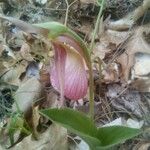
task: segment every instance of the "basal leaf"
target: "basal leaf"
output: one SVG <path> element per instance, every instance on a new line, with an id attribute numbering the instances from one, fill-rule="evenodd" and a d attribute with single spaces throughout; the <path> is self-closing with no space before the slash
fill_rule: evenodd
<path id="1" fill-rule="evenodd" d="M 98 133 L 97 137 L 101 142 L 101 146 L 96 148 L 98 150 L 104 149 L 123 142 L 128 139 L 130 139 L 138 135 L 142 132 L 140 129 L 131 128 L 123 126 L 113 126 L 109 127 L 103 127 L 98 129 Z"/>
<path id="2" fill-rule="evenodd" d="M 97 129 L 93 122 L 93 121 L 90 120 L 90 118 L 86 117 L 83 113 L 76 111 L 72 109 L 67 108 L 59 109 L 55 108 L 53 109 L 49 109 L 41 110 L 41 112 L 42 114 L 55 122 L 57 122 L 63 125 L 64 126 L 65 126 L 69 129 L 73 130 L 77 132 L 91 136 L 96 136 L 97 132 Z"/>
<path id="3" fill-rule="evenodd" d="M 82 113 L 69 108 L 65 108 L 63 109 L 49 109 L 41 110 L 40 113 L 53 121 L 60 124 L 65 127 L 70 131 L 78 135 L 82 138 L 88 143 L 92 150 L 97 144 L 97 146 L 100 145 L 100 141 L 96 138 L 97 130 L 96 126 L 94 125 L 93 121 L 92 121 Z"/>
<path id="4" fill-rule="evenodd" d="M 60 124 L 65 127 L 72 132 L 78 135 L 90 146 L 91 150 L 100 150 L 107 149 L 126 140 L 134 137 L 140 134 L 142 130 L 122 126 L 118 126 L 104 127 L 97 129 L 93 122 L 87 117 L 82 113 L 68 108 L 64 108 L 62 109 L 49 109 L 41 110 L 41 114 L 47 117 L 53 121 Z"/>

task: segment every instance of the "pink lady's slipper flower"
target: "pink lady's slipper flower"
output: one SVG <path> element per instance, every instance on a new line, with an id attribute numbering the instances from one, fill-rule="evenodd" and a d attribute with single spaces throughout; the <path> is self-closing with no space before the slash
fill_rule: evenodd
<path id="1" fill-rule="evenodd" d="M 61 96 L 61 100 L 63 100 L 63 96 L 65 96 L 70 99 L 75 100 L 82 98 L 86 95 L 87 91 L 88 83 L 85 65 L 86 64 L 89 70 L 89 78 L 90 92 L 91 107 L 93 104 L 93 82 L 92 71 L 91 60 L 89 52 L 81 38 L 75 33 L 71 30 L 65 26 L 57 22 L 49 22 L 38 24 L 31 25 L 20 20 L 10 17 L 0 15 L 0 18 L 3 19 L 10 21 L 18 27 L 25 32 L 35 34 L 41 35 L 43 37 L 50 40 L 52 44 L 55 51 L 55 61 L 53 66 L 51 70 L 51 77 L 50 75 L 51 82 L 53 86 L 56 90 L 60 92 Z"/>
<path id="2" fill-rule="evenodd" d="M 60 92 L 61 96 L 65 96 L 70 99 L 73 100 L 77 100 L 84 97 L 86 95 L 87 91 L 88 83 L 87 76 L 84 59 L 82 55 L 83 51 L 79 44 L 72 38 L 66 35 L 61 35 L 63 36 L 59 36 L 52 42 L 55 53 L 55 60 L 51 71 L 51 75 L 50 77 L 52 85 L 56 90 Z"/>

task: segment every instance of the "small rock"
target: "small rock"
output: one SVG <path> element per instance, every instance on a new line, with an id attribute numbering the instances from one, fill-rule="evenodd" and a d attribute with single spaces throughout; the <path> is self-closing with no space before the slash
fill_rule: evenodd
<path id="1" fill-rule="evenodd" d="M 47 0 L 35 0 L 35 3 L 39 5 L 45 5 L 47 2 Z"/>

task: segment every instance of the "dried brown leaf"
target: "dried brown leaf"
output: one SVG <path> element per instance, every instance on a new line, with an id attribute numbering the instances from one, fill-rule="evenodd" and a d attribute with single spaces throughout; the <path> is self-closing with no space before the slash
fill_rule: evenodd
<path id="1" fill-rule="evenodd" d="M 131 11 L 128 15 L 121 19 L 113 22 L 113 21 L 108 23 L 107 28 L 114 30 L 121 31 L 123 30 L 127 30 L 133 26 L 139 18 L 143 16 L 148 9 L 149 7 L 150 9 L 150 1 L 148 0 L 144 0 L 142 5 L 140 6 L 132 12 Z"/>
<path id="2" fill-rule="evenodd" d="M 31 135 L 25 138 L 19 143 L 9 150 L 22 150 L 20 149 L 31 150 L 60 150 L 61 147 L 61 150 L 67 150 L 68 145 L 67 144 L 67 130 L 64 128 L 58 125 L 54 124 L 52 124 L 45 132 L 40 135 L 38 140 L 34 140 Z"/>
<path id="3" fill-rule="evenodd" d="M 20 79 L 19 78 L 21 74 L 25 71 L 26 67 L 27 66 L 19 65 L 21 64 L 17 65 L 16 67 L 12 67 L 7 70 L 7 72 L 6 72 L 2 75 L 0 80 L 3 82 L 14 85 L 19 86 L 20 82 Z"/>
<path id="4" fill-rule="evenodd" d="M 148 26 L 143 26 L 136 29 L 135 28 L 135 32 L 134 34 L 131 38 L 130 40 L 125 46 L 126 51 L 121 55 L 117 58 L 118 62 L 121 64 L 123 73 L 123 78 L 127 81 L 129 80 L 129 76 L 131 69 L 133 66 L 135 62 L 135 54 L 138 53 L 146 53 L 150 54 L 150 47 L 149 43 L 146 42 L 148 41 L 145 41 L 143 33 L 146 32 L 150 32 L 150 27 L 149 29 L 150 25 L 146 25 Z"/>
<path id="5" fill-rule="evenodd" d="M 103 80 L 102 81 L 106 83 L 118 82 L 120 80 L 121 72 L 121 68 L 119 64 L 115 63 L 111 63 L 110 65 L 103 69 L 102 73 L 103 77 Z"/>
<path id="6" fill-rule="evenodd" d="M 21 45 L 20 53 L 23 59 L 27 60 L 28 61 L 33 61 L 33 58 L 30 53 L 30 46 L 26 43 L 24 42 L 22 46 Z"/>
<path id="7" fill-rule="evenodd" d="M 37 127 L 39 124 L 40 115 L 39 112 L 39 106 L 35 106 L 37 107 L 32 107 L 32 125 L 33 133 L 35 138 L 38 138 L 38 134 Z"/>
<path id="8" fill-rule="evenodd" d="M 126 113 L 130 116 L 137 116 L 135 117 L 140 118 L 144 117 L 144 115 L 149 113 L 149 106 L 144 105 L 144 103 L 142 101 L 140 93 L 138 91 L 128 88 L 130 89 L 127 89 L 118 84 L 112 84 L 108 85 L 108 90 L 107 95 L 109 98 L 113 107 L 118 110 L 121 111 L 123 112 L 121 113 Z"/>
<path id="9" fill-rule="evenodd" d="M 135 56 L 135 62 L 134 66 L 132 70 L 132 78 L 134 79 L 136 78 L 141 79 L 139 78 L 144 79 L 149 79 L 150 69 L 150 54 L 146 53 L 136 53 Z"/>
<path id="10" fill-rule="evenodd" d="M 150 146 L 150 143 L 148 142 L 140 142 L 134 146 L 133 149 L 134 150 L 148 150 Z"/>
<path id="11" fill-rule="evenodd" d="M 25 82 L 21 84 L 19 88 L 16 92 L 14 97 L 15 101 L 15 103 L 13 105 L 13 111 L 17 111 L 18 109 L 18 107 L 21 112 L 26 112 L 31 108 L 34 103 L 34 102 L 39 101 L 41 97 L 40 98 L 42 89 L 40 82 L 35 78 L 33 77 L 29 79 Z"/>
<path id="12" fill-rule="evenodd" d="M 97 0 L 80 0 L 81 3 L 86 4 L 92 4 L 90 3 L 96 4 L 97 2 Z"/>
<path id="13" fill-rule="evenodd" d="M 45 29 L 38 27 L 32 25 L 18 19 L 16 19 L 12 17 L 8 17 L 1 14 L 0 13 L 0 18 L 8 21 L 12 23 L 18 27 L 25 32 L 29 33 L 40 34 L 44 36 L 45 37 L 47 37 L 49 31 L 46 29 Z"/>
<path id="14" fill-rule="evenodd" d="M 133 87 L 139 91 L 142 92 L 150 92 L 150 79 L 143 79 L 145 80 L 141 79 L 136 79 L 138 80 L 133 81 L 131 85 L 133 86 L 131 87 Z"/>

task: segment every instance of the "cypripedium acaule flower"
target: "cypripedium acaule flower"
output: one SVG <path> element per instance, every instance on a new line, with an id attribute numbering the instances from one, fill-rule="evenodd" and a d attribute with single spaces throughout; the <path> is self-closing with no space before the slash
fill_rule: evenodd
<path id="1" fill-rule="evenodd" d="M 86 69 L 85 69 L 87 65 L 89 72 L 92 72 L 91 61 L 89 52 L 82 39 L 74 32 L 65 26 L 59 23 L 55 22 L 48 22 L 46 23 L 38 24 L 37 26 L 48 29 L 50 31 L 49 32 L 48 36 L 53 46 L 53 48 L 55 52 L 55 61 L 53 67 L 51 71 L 51 80 L 53 87 L 59 91 L 61 95 L 61 96 L 63 100 L 63 95 L 73 100 L 77 100 L 84 97 L 86 95 L 87 91 L 88 83 Z M 93 91 L 91 91 L 92 95 L 91 97 L 93 100 Z M 89 85 L 93 86 L 92 83 Z"/>
<path id="2" fill-rule="evenodd" d="M 63 96 L 65 96 L 71 99 L 76 100 L 82 98 L 86 95 L 87 91 L 88 84 L 86 69 L 86 65 L 89 70 L 89 76 L 90 98 L 89 96 L 90 102 L 90 114 L 92 118 L 94 114 L 94 103 L 93 96 L 94 98 L 93 87 L 93 81 L 92 68 L 90 55 L 88 50 L 83 40 L 74 32 L 67 27 L 57 22 L 50 22 L 32 25 L 11 17 L 7 17 L 0 14 L 0 18 L 3 19 L 10 21 L 22 30 L 29 33 L 40 34 L 44 37 L 48 39 L 52 43 L 54 51 L 55 51 L 55 59 L 54 64 L 51 70 L 51 76 L 50 76 L 52 84 L 56 90 L 58 90 L 60 93 L 62 101 L 63 103 Z"/>

